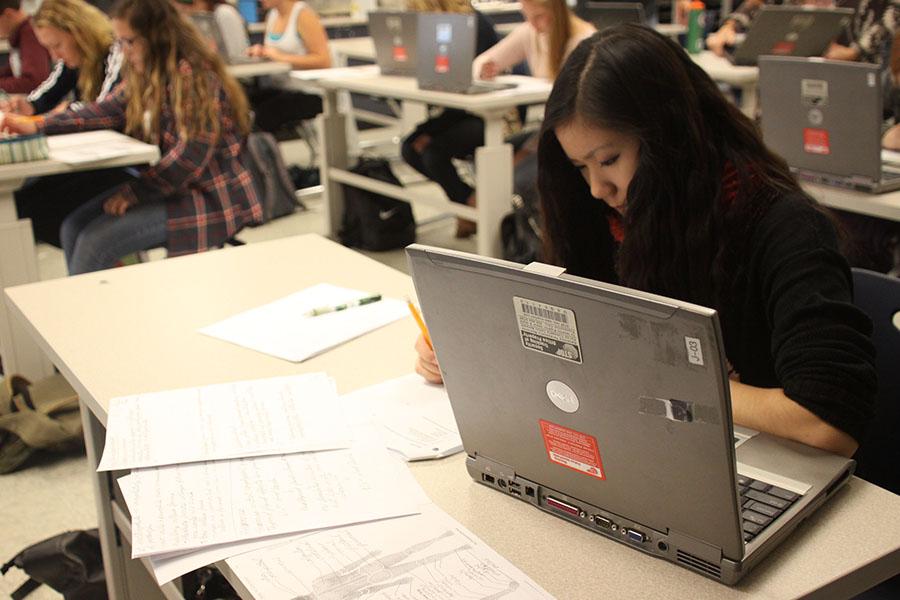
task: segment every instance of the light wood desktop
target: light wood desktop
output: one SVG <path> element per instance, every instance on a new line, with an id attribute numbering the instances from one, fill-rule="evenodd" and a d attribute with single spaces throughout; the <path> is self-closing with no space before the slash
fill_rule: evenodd
<path id="1" fill-rule="evenodd" d="M 120 167 L 155 162 L 159 157 L 159 150 L 157 146 L 144 143 L 117 133 L 126 143 L 128 152 L 121 156 L 89 163 L 72 165 L 54 160 L 47 160 L 18 163 L 0 166 L 0 288 L 31 282 L 38 280 L 37 261 L 33 234 L 30 220 L 18 218 L 14 197 L 14 193 L 23 186 L 26 178 L 103 168 Z M 30 378 L 38 378 L 52 373 L 52 367 L 30 336 L 25 333 L 19 323 L 10 320 L 5 302 L 0 309 L 0 356 L 2 356 L 4 372 L 8 374 L 21 373 Z"/>
<path id="2" fill-rule="evenodd" d="M 550 83 L 535 78 L 511 75 L 498 77 L 498 81 L 516 83 L 517 87 L 503 91 L 469 95 L 438 92 L 420 89 L 415 78 L 391 76 L 325 78 L 316 82 L 323 90 L 321 175 L 326 205 L 326 231 L 333 236 L 338 232 L 343 212 L 343 184 L 350 184 L 404 200 L 429 203 L 444 211 L 478 222 L 477 250 L 479 254 L 497 256 L 501 254 L 500 223 L 504 215 L 511 210 L 513 171 L 511 146 L 505 143 L 505 115 L 513 108 L 520 105 L 544 104 L 551 90 Z M 396 186 L 351 173 L 348 169 L 348 142 L 346 136 L 345 115 L 338 110 L 338 94 L 344 91 L 398 100 L 402 102 L 459 109 L 481 117 L 485 123 L 484 144 L 475 150 L 475 188 L 478 200 L 477 208 L 455 203 L 407 188 Z"/>
<path id="3" fill-rule="evenodd" d="M 900 222 L 900 191 L 877 194 L 806 182 L 802 182 L 804 190 L 824 206 L 849 212 Z"/>
<path id="4" fill-rule="evenodd" d="M 90 470 L 97 503 L 110 598 L 154 598 L 158 592 L 139 562 L 127 558 L 130 524 L 125 512 L 111 503 L 115 491 L 108 473 L 96 473 L 110 398 L 124 394 L 323 370 L 336 379 L 340 394 L 410 372 L 414 357 L 412 345 L 418 330 L 412 318 L 399 321 L 297 365 L 198 334 L 197 328 L 323 281 L 398 297 L 414 293 L 409 277 L 318 236 L 302 236 L 7 289 L 13 310 L 81 396 Z M 431 499 L 560 599 L 632 598 L 723 599 L 735 598 L 848 597 L 900 571 L 900 498 L 856 478 L 735 588 L 729 588 L 541 512 L 528 505 L 472 482 L 464 467 L 463 455 L 409 465 Z M 179 597 L 176 587 L 168 584 L 163 591 L 170 598 Z"/>
<path id="5" fill-rule="evenodd" d="M 757 90 L 759 75 L 759 67 L 751 66 L 737 66 L 731 63 L 727 58 L 721 57 L 710 51 L 703 51 L 697 54 L 690 54 L 691 58 L 714 80 L 741 89 L 740 110 L 750 118 L 755 118 L 757 107 Z"/>
<path id="6" fill-rule="evenodd" d="M 292 67 L 289 63 L 273 61 L 255 61 L 253 62 L 226 64 L 226 70 L 229 74 L 238 79 L 264 76 L 279 75 L 286 75 L 291 72 Z"/>

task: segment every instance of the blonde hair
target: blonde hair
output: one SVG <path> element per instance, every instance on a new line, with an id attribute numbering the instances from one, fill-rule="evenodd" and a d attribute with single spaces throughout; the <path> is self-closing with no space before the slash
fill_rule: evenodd
<path id="1" fill-rule="evenodd" d="M 234 78 L 226 73 L 222 60 L 193 25 L 182 18 L 169 0 L 119 0 L 112 8 L 112 18 L 124 20 L 146 46 L 142 70 L 128 68 L 127 75 L 129 97 L 126 109 L 126 133 L 156 142 L 159 138 L 160 111 L 168 93 L 179 136 L 186 140 L 204 133 L 219 134 L 223 115 L 219 114 L 211 86 L 213 76 L 221 82 L 233 117 L 240 131 L 245 134 L 249 132 L 249 106 L 243 90 Z M 145 128 L 145 113 L 149 114 L 149 127 Z M 185 62 L 191 69 L 183 69 Z"/>
<path id="2" fill-rule="evenodd" d="M 566 56 L 566 50 L 572 35 L 574 15 L 568 7 L 565 0 L 520 0 L 547 8 L 551 14 L 551 27 L 548 38 L 547 66 L 552 79 L 555 79 L 561 68 Z"/>
<path id="3" fill-rule="evenodd" d="M 408 10 L 419 12 L 442 12 L 468 14 L 474 12 L 470 0 L 407 0 L 406 5 Z"/>
<path id="4" fill-rule="evenodd" d="M 82 101 L 93 102 L 100 92 L 105 76 L 105 62 L 114 39 L 110 22 L 100 10 L 82 0 L 45 0 L 33 18 L 33 27 L 52 27 L 72 35 L 82 57 L 77 80 L 77 87 Z"/>

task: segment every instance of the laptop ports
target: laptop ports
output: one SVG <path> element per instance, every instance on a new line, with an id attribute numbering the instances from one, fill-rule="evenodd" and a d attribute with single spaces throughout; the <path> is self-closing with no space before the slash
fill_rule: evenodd
<path id="1" fill-rule="evenodd" d="M 635 530 L 631 529 L 627 529 L 626 533 L 627 537 L 631 542 L 638 543 L 642 543 L 646 540 L 646 536 L 642 532 Z"/>
<path id="2" fill-rule="evenodd" d="M 495 477 L 486 473 L 482 473 L 482 480 L 487 483 L 492 484 L 496 483 L 495 482 Z"/>
<path id="3" fill-rule="evenodd" d="M 545 499 L 547 505 L 561 512 L 577 517 L 583 516 L 583 512 L 579 508 L 575 506 L 552 497 L 548 495 Z"/>
<path id="4" fill-rule="evenodd" d="M 600 515 L 592 515 L 590 519 L 594 524 L 594 525 L 600 529 L 604 529 L 611 530 L 613 525 L 611 520 Z"/>

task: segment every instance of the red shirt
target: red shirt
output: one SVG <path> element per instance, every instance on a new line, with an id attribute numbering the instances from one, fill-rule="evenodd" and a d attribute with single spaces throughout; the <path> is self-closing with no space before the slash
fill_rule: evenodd
<path id="1" fill-rule="evenodd" d="M 50 56 L 46 49 L 38 42 L 30 18 L 21 24 L 17 30 L 10 35 L 9 42 L 11 49 L 10 61 L 14 60 L 13 54 L 17 54 L 21 67 L 19 77 L 14 76 L 11 64 L 0 69 L 0 88 L 8 93 L 28 94 L 49 77 L 50 71 Z"/>

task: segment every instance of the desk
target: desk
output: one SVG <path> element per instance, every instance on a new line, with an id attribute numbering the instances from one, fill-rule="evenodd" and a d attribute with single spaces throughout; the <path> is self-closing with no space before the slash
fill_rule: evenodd
<path id="1" fill-rule="evenodd" d="M 410 372 L 414 355 L 412 343 L 418 330 L 411 319 L 404 319 L 297 365 L 198 334 L 196 328 L 322 281 L 399 296 L 414 291 L 408 276 L 311 234 L 28 285 L 6 290 L 14 310 L 80 395 L 91 473 L 99 460 L 110 398 L 136 392 L 324 370 L 336 379 L 340 394 Z M 410 464 L 413 473 L 433 501 L 561 600 L 611 598 L 771 599 L 811 595 L 830 598 L 847 597 L 900 570 L 900 498 L 856 478 L 794 533 L 793 537 L 732 589 L 589 532 L 470 481 L 461 454 L 447 459 Z M 138 584 L 139 568 L 128 583 L 122 579 L 127 567 L 141 564 L 123 557 L 128 541 L 128 521 L 120 510 L 114 526 L 109 475 L 96 473 L 95 488 L 108 584 L 112 600 L 126 598 L 126 589 Z M 153 598 L 148 590 L 129 590 L 132 598 Z M 121 540 L 114 535 L 117 526 L 124 532 Z"/>
<path id="2" fill-rule="evenodd" d="M 743 66 L 736 66 L 725 58 L 718 56 L 710 51 L 704 51 L 698 54 L 690 54 L 693 61 L 706 71 L 713 80 L 742 89 L 740 108 L 742 112 L 750 118 L 755 118 L 757 106 L 757 87 L 759 76 L 759 67 Z"/>
<path id="3" fill-rule="evenodd" d="M 485 123 L 485 144 L 475 150 L 476 191 L 478 200 L 477 209 L 441 199 L 435 204 L 439 209 L 478 222 L 477 252 L 487 256 L 501 256 L 500 222 L 511 206 L 513 169 L 512 164 L 512 149 L 504 140 L 504 116 L 512 108 L 519 105 L 543 104 L 549 96 L 551 83 L 530 77 L 509 75 L 499 77 L 497 81 L 517 83 L 518 87 L 509 90 L 471 95 L 437 92 L 419 89 L 415 78 L 388 76 L 323 79 L 317 83 L 324 89 L 324 111 L 322 117 L 322 154 L 321 173 L 326 207 L 326 232 L 335 237 L 344 211 L 342 182 L 404 200 L 426 202 L 435 205 L 433 196 L 367 178 L 348 172 L 348 145 L 345 135 L 345 116 L 338 111 L 338 92 L 344 91 L 394 99 L 407 103 L 412 102 L 462 110 L 481 117 Z"/>
<path id="4" fill-rule="evenodd" d="M 231 64 L 226 64 L 226 70 L 229 74 L 238 79 L 245 78 L 250 78 L 262 76 L 281 75 L 286 75 L 293 69 L 289 63 L 272 61 L 259 61 L 254 62 Z"/>
<path id="5" fill-rule="evenodd" d="M 336 59 L 336 66 L 340 67 L 348 65 L 349 60 L 356 60 L 368 62 L 375 62 L 376 58 L 374 43 L 371 37 L 357 37 L 332 40 L 329 41 L 329 47 Z"/>
<path id="6" fill-rule="evenodd" d="M 818 201 L 822 205 L 849 212 L 900 222 L 900 191 L 878 194 L 874 194 L 830 186 L 805 182 L 801 182 L 805 191 Z"/>
<path id="7" fill-rule="evenodd" d="M 31 282 L 38 280 L 37 262 L 33 234 L 30 220 L 18 218 L 14 197 L 15 191 L 21 188 L 27 178 L 93 169 L 119 167 L 155 162 L 159 157 L 158 146 L 147 144 L 121 134 L 117 134 L 127 143 L 128 153 L 120 157 L 83 164 L 71 165 L 54 160 L 33 161 L 0 166 L 0 288 Z M 7 305 L 0 306 L 0 352 L 5 373 L 21 373 L 30 378 L 38 378 L 52 373 L 52 369 L 45 356 L 18 324 L 10 321 Z M 51 137 L 49 143 L 52 153 L 54 142 L 70 140 L 75 136 L 90 136 L 89 132 Z"/>

